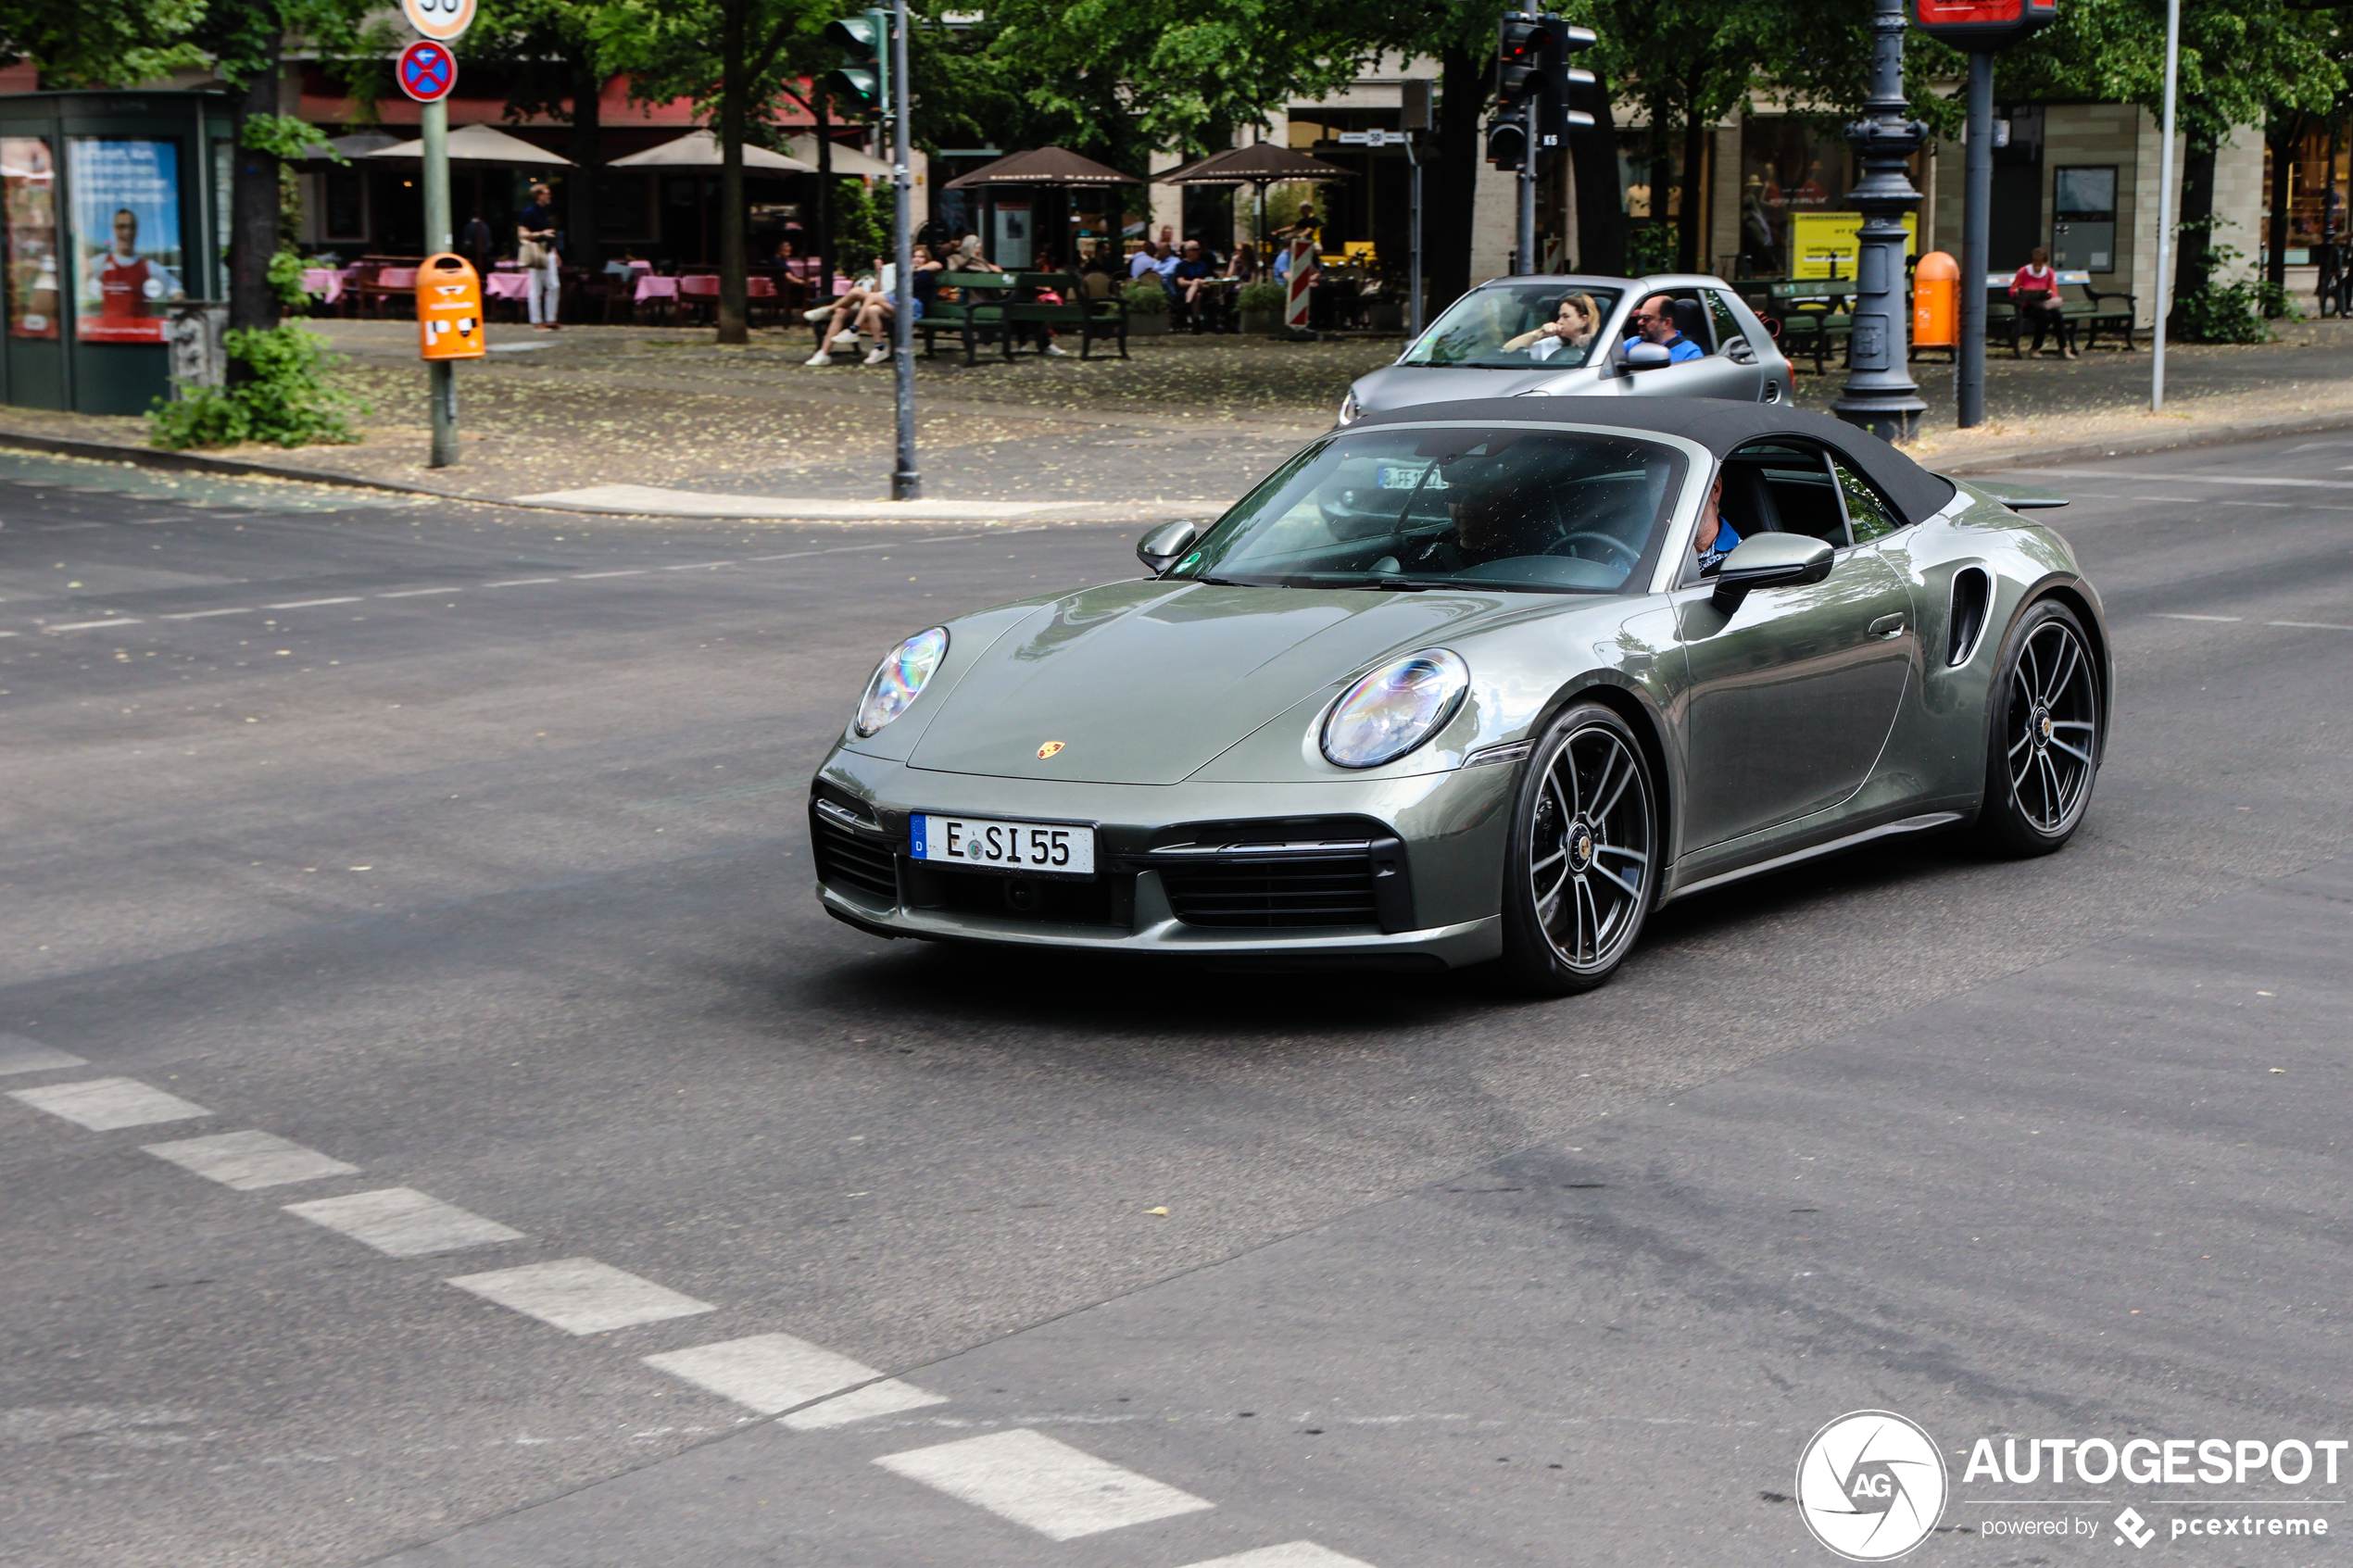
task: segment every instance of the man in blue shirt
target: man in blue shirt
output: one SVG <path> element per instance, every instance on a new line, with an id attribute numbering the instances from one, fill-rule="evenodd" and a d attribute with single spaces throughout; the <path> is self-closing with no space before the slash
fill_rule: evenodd
<path id="1" fill-rule="evenodd" d="M 1741 542 L 1742 536 L 1719 512 L 1724 482 L 1720 469 L 1714 481 L 1696 524 L 1693 538 L 1693 547 L 1702 578 L 1718 573 L 1723 560 Z"/>
<path id="2" fill-rule="evenodd" d="M 1675 327 L 1671 297 L 1661 293 L 1643 300 L 1629 320 L 1642 340 L 1668 347 L 1670 362 L 1682 362 L 1705 358 L 1705 349 L 1682 334 Z"/>

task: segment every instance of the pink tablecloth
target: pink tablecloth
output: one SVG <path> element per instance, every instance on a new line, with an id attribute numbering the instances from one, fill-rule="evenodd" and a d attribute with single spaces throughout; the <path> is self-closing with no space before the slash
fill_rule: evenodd
<path id="1" fill-rule="evenodd" d="M 336 270 L 322 268 L 305 269 L 302 277 L 302 286 L 306 293 L 320 295 L 326 304 L 333 305 L 338 301 L 344 287 L 344 275 Z"/>
<path id="2" fill-rule="evenodd" d="M 485 297 L 522 301 L 529 298 L 530 276 L 526 272 L 495 272 L 483 280 Z"/>
<path id="3" fill-rule="evenodd" d="M 639 303 L 657 298 L 677 298 L 679 279 L 648 274 L 637 278 L 634 301 Z"/>

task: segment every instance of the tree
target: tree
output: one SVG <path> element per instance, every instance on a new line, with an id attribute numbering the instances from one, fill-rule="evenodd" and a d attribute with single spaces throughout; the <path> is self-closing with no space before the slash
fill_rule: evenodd
<path id="1" fill-rule="evenodd" d="M 614 74 L 615 33 L 630 13 L 603 13 L 576 0 L 483 0 L 474 23 L 459 44 L 463 64 L 495 68 L 508 83 L 507 115 L 514 120 L 542 115 L 570 122 L 568 154 L 576 169 L 567 183 L 567 258 L 593 270 L 602 262 L 596 192 L 603 162 L 600 108 L 604 83 Z"/>
<path id="2" fill-rule="evenodd" d="M 616 0 L 601 11 L 598 28 L 617 66 L 632 73 L 631 96 L 643 102 L 686 96 L 706 111 L 716 109 L 721 147 L 721 284 L 717 337 L 724 345 L 749 342 L 743 148 L 755 124 L 763 124 L 798 65 L 816 57 L 823 28 L 836 13 L 824 0 Z"/>

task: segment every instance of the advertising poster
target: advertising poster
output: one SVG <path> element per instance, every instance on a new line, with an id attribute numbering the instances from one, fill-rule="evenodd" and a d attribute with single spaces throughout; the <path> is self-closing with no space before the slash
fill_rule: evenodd
<path id="1" fill-rule="evenodd" d="M 1788 220 L 1793 279 L 1852 280 L 1856 275 L 1859 245 L 1856 235 L 1865 219 L 1858 211 L 1793 213 Z M 1918 254 L 1918 214 L 1906 213 L 1906 256 Z"/>
<path id="2" fill-rule="evenodd" d="M 39 137 L 0 137 L 0 220 L 6 223 L 5 277 L 6 327 L 12 337 L 54 340 L 58 336 L 59 299 L 58 252 L 53 155 L 47 139 Z"/>
<path id="3" fill-rule="evenodd" d="M 73 137 L 69 142 L 74 246 L 80 263 L 76 295 L 78 336 L 82 342 L 162 343 L 165 339 L 164 302 L 184 297 L 176 142 L 111 137 Z"/>

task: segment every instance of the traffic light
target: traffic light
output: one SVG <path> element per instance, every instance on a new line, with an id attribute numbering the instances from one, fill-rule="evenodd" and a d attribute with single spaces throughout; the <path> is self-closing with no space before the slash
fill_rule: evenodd
<path id="1" fill-rule="evenodd" d="M 1529 138 L 1526 106 L 1511 106 L 1499 110 L 1486 128 L 1486 157 L 1491 165 L 1503 172 L 1516 173 L 1526 166 Z"/>
<path id="2" fill-rule="evenodd" d="M 824 41 L 844 50 L 844 63 L 825 75 L 823 85 L 856 105 L 862 115 L 887 119 L 892 109 L 890 72 L 890 12 L 870 8 L 856 17 L 834 20 L 824 29 Z"/>
<path id="3" fill-rule="evenodd" d="M 1572 94 L 1591 90 L 1597 82 L 1592 72 L 1567 65 L 1568 56 L 1592 47 L 1598 39 L 1592 30 L 1569 24 L 1554 14 L 1508 13 L 1500 23 L 1496 86 L 1499 102 L 1505 111 L 1517 111 L 1524 116 L 1517 133 L 1522 147 L 1558 148 L 1572 131 L 1594 124 L 1592 114 L 1569 107 Z M 1494 127 L 1490 127 L 1491 162 L 1494 157 Z"/>
<path id="4" fill-rule="evenodd" d="M 1598 85 L 1594 72 L 1567 64 L 1569 56 L 1593 47 L 1598 36 L 1590 29 L 1560 22 L 1557 18 L 1551 19 L 1550 38 L 1541 67 L 1547 85 L 1538 108 L 1537 144 L 1545 148 L 1563 145 L 1568 133 L 1595 125 L 1593 114 L 1571 107 L 1572 99 L 1592 93 Z"/>
<path id="5" fill-rule="evenodd" d="M 1527 13 L 1507 13 L 1501 21 L 1497 62 L 1497 97 L 1505 109 L 1524 105 L 1543 92 L 1542 63 L 1553 41 L 1552 19 Z"/>

